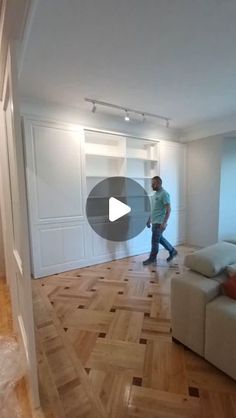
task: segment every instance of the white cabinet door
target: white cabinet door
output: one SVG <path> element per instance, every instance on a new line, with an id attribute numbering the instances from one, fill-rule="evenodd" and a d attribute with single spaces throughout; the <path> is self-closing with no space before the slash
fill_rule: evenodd
<path id="1" fill-rule="evenodd" d="M 24 118 L 25 145 L 26 155 L 26 166 L 31 235 L 33 273 L 35 278 L 76 268 L 84 265 L 87 254 L 86 247 L 85 212 L 85 204 L 84 200 L 85 192 L 82 151 L 84 141 L 82 129 L 74 129 L 67 125 L 40 121 Z"/>

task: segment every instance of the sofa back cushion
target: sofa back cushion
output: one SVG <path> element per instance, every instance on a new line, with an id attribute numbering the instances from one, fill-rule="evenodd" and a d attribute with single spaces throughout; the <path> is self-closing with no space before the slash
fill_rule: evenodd
<path id="1" fill-rule="evenodd" d="M 219 243 L 206 247 L 186 256 L 184 261 L 184 265 L 189 268 L 204 275 L 205 276 L 210 278 L 215 276 L 222 272 L 226 267 L 227 265 L 231 264 L 236 263 L 236 245 L 226 242 L 219 242 Z"/>

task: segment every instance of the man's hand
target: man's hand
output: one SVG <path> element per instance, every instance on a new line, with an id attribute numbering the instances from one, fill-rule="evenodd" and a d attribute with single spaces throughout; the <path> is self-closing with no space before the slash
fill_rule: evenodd
<path id="1" fill-rule="evenodd" d="M 150 228 L 151 227 L 151 223 L 150 218 L 147 222 L 146 226 L 148 227 L 146 228 Z"/>
<path id="2" fill-rule="evenodd" d="M 164 231 L 165 230 L 167 226 L 167 222 L 163 222 L 160 227 L 161 231 Z"/>

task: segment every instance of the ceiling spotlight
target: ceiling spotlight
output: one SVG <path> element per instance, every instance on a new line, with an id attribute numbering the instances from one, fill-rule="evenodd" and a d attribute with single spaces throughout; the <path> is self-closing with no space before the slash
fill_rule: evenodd
<path id="1" fill-rule="evenodd" d="M 125 119 L 124 117 L 125 121 L 129 122 L 130 121 L 130 117 L 127 110 L 125 110 Z"/>
<path id="2" fill-rule="evenodd" d="M 92 113 L 95 113 L 97 109 L 95 103 L 96 102 L 93 102 Z"/>
<path id="3" fill-rule="evenodd" d="M 137 115 L 142 118 L 142 122 L 145 122 L 147 118 L 155 118 L 160 120 L 164 123 L 165 123 L 167 128 L 169 127 L 171 120 L 169 117 L 161 115 L 145 112 L 138 110 L 133 109 L 110 103 L 101 101 L 91 98 L 85 98 L 84 100 L 92 104 L 92 113 L 95 113 L 97 109 L 97 106 L 103 106 L 118 110 L 125 113 L 124 119 L 128 122 L 131 120 L 129 113 L 131 113 L 133 118 L 133 115 Z"/>

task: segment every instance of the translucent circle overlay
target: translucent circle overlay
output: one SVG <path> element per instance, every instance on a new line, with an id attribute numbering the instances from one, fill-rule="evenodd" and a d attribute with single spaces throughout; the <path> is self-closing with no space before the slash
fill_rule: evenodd
<path id="1" fill-rule="evenodd" d="M 99 182 L 91 191 L 87 199 L 86 206 L 86 213 L 88 221 L 91 227 L 98 235 L 107 240 L 121 242 L 129 240 L 140 234 L 146 226 L 147 221 L 150 215 L 150 200 L 146 191 L 138 182 L 126 177 L 110 177 Z M 127 214 L 112 222 L 109 219 L 109 199 L 113 197 L 131 208 L 131 211 Z"/>

